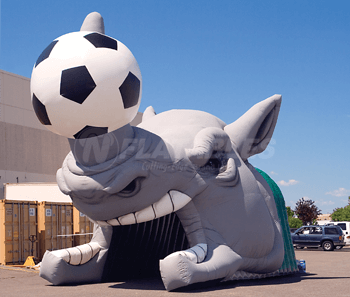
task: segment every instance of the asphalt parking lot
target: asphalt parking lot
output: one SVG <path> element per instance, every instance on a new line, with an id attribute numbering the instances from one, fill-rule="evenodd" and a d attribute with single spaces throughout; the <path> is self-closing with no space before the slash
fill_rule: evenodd
<path id="1" fill-rule="evenodd" d="M 74 286 L 53 286 L 45 280 L 40 278 L 38 272 L 33 270 L 16 268 L 5 266 L 0 266 L 0 296 L 6 296 L 10 297 L 15 296 L 36 296 L 40 297 L 53 296 L 70 296 L 68 297 L 83 296 L 140 296 L 146 297 L 169 296 L 186 296 L 190 295 L 211 296 L 304 296 L 350 296 L 350 245 L 340 250 L 336 250 L 332 252 L 326 252 L 321 249 L 312 249 L 296 250 L 296 258 L 306 260 L 306 274 L 298 274 L 255 280 L 234 281 L 219 284 L 213 287 L 208 287 L 190 291 L 180 292 L 166 292 L 161 281 L 157 278 L 110 283 L 93 284 Z"/>

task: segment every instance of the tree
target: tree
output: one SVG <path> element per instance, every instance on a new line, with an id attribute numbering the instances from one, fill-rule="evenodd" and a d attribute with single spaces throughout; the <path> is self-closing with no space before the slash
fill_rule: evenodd
<path id="1" fill-rule="evenodd" d="M 288 221 L 290 228 L 301 228 L 299 227 L 303 226 L 303 222 L 298 218 L 293 217 L 289 217 L 288 220 Z"/>
<path id="2" fill-rule="evenodd" d="M 335 221 L 350 221 L 350 204 L 347 206 L 342 208 L 338 208 L 334 209 L 332 214 L 331 215 L 332 220 Z"/>
<path id="3" fill-rule="evenodd" d="M 291 228 L 301 228 L 299 227 L 303 226 L 303 222 L 299 219 L 295 217 L 294 216 L 294 211 L 290 208 L 292 207 L 287 206 L 286 209 L 288 217 L 288 221 L 290 229 Z"/>
<path id="4" fill-rule="evenodd" d="M 317 218 L 317 216 L 321 214 L 321 210 L 315 205 L 315 201 L 310 200 L 306 199 L 303 197 L 297 201 L 296 206 L 294 212 L 303 223 L 303 225 L 307 225 L 312 224 Z"/>
<path id="5" fill-rule="evenodd" d="M 294 212 L 289 205 L 288 207 L 287 205 L 286 209 L 288 218 L 291 217 L 295 216 L 294 215 Z"/>

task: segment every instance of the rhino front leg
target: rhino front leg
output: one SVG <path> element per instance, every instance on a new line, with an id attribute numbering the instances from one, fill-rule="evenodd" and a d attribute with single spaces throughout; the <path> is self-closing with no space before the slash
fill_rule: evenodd
<path id="1" fill-rule="evenodd" d="M 220 280 L 225 278 L 228 276 L 233 274 L 242 267 L 244 261 L 243 261 L 242 257 L 235 253 L 232 249 L 225 245 L 213 246 L 209 246 L 207 255 L 205 261 L 197 264 L 191 261 L 187 256 L 180 253 L 175 255 L 171 255 L 160 261 L 160 270 L 163 282 L 167 291 L 173 290 L 193 284 L 214 280 Z"/>
<path id="2" fill-rule="evenodd" d="M 192 284 L 225 278 L 229 275 L 237 271 L 242 265 L 243 259 L 230 248 L 224 244 L 220 245 L 213 242 L 208 246 L 207 238 L 203 229 L 200 217 L 193 202 L 192 201 L 180 210 L 176 212 L 181 222 L 190 245 L 190 249 L 173 253 L 168 256 L 164 259 L 160 261 L 160 271 L 165 288 L 169 291 Z"/>
<path id="3" fill-rule="evenodd" d="M 203 261 L 207 254 L 207 242 L 199 215 L 194 203 L 191 201 L 179 210 L 176 213 L 183 227 L 190 245 L 190 248 L 184 251 L 179 251 L 172 254 L 167 257 L 172 257 L 181 254 L 185 256 L 190 260 L 195 263 L 199 263 Z"/>
<path id="4" fill-rule="evenodd" d="M 93 237 L 90 243 L 71 248 L 53 251 L 46 251 L 46 252 L 40 265 L 40 276 L 50 282 L 54 285 L 58 285 L 83 283 L 100 282 L 101 281 L 108 250 L 112 236 L 113 230 L 112 226 L 107 226 L 101 227 L 95 224 Z"/>

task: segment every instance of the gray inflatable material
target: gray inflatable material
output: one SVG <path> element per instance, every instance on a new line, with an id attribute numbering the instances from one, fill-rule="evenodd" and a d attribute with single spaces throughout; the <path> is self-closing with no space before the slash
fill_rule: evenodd
<path id="1" fill-rule="evenodd" d="M 71 197 L 76 208 L 85 214 L 97 224 L 91 245 L 46 253 L 42 262 L 40 275 L 54 284 L 101 282 L 113 230 L 116 226 L 147 222 L 175 212 L 181 222 L 189 244 L 189 249 L 172 253 L 160 261 L 160 272 L 165 287 L 168 291 L 199 283 L 217 280 L 229 280 L 239 273 L 266 275 L 278 271 L 282 265 L 284 257 L 284 245 L 281 226 L 272 192 L 268 184 L 248 161 L 249 157 L 264 151 L 272 137 L 281 104 L 281 95 L 275 95 L 255 105 L 236 121 L 228 125 L 209 113 L 193 110 L 172 110 L 156 115 L 152 107 L 145 111 L 142 123 L 135 128 L 128 125 L 109 133 L 85 139 L 69 140 L 71 150 L 57 173 L 57 181 L 61 191 Z M 87 19 L 82 27 L 93 29 Z M 96 30 L 102 30 L 99 20 Z"/>

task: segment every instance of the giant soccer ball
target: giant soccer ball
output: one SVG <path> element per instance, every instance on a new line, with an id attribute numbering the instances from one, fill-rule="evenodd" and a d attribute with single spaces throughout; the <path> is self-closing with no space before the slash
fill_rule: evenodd
<path id="1" fill-rule="evenodd" d="M 140 104 L 142 85 L 141 73 L 136 60 L 128 48 L 118 40 L 96 32 L 81 31 L 67 34 L 55 39 L 40 55 L 33 68 L 31 79 L 31 87 L 32 103 L 36 114 L 40 122 L 53 132 L 71 138 L 85 138 L 102 134 L 115 130 L 131 122 L 136 115 Z"/>

